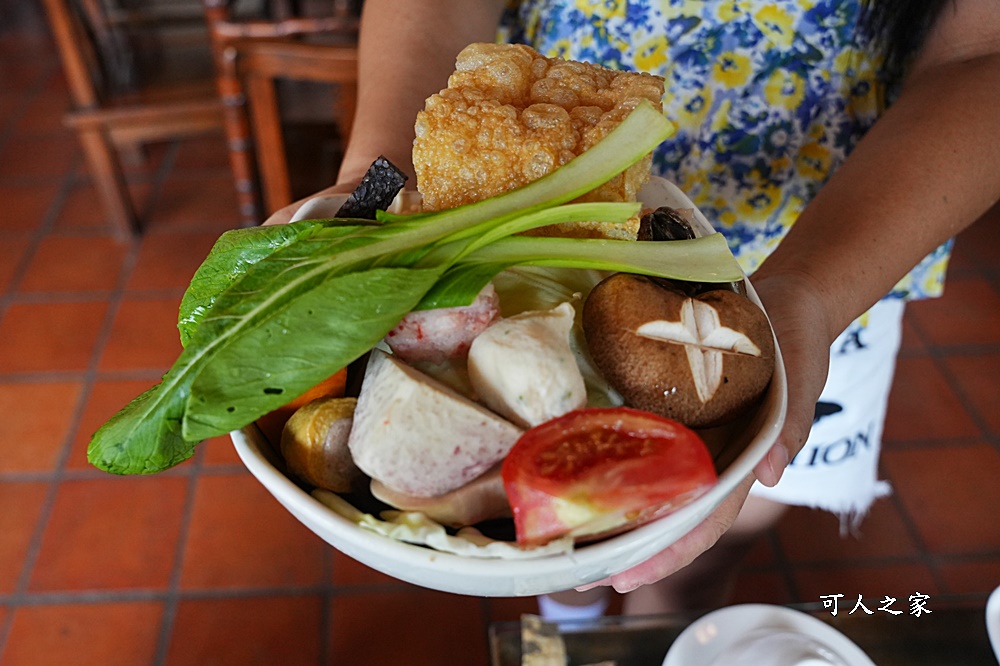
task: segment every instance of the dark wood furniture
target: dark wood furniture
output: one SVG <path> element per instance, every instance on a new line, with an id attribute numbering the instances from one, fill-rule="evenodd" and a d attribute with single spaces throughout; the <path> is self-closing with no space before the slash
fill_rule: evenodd
<path id="1" fill-rule="evenodd" d="M 222 105 L 214 92 L 210 69 L 205 67 L 204 76 L 171 80 L 169 76 L 147 76 L 128 29 L 139 24 L 149 33 L 158 27 L 202 17 L 183 10 L 191 8 L 182 2 L 146 7 L 149 11 L 119 9 L 110 0 L 42 0 L 68 83 L 72 107 L 64 121 L 78 133 L 90 172 L 116 234 L 124 240 L 140 232 L 140 221 L 123 172 L 123 159 L 141 154 L 140 147 L 145 144 L 222 129 Z M 198 69 L 185 66 L 187 74 Z M 210 63 L 206 44 L 205 61 Z M 157 67 L 163 75 L 164 66 Z"/>
<path id="2" fill-rule="evenodd" d="M 205 15 L 214 52 L 218 91 L 224 106 L 225 124 L 231 162 L 244 225 L 258 224 L 271 212 L 293 202 L 278 90 L 279 81 L 317 82 L 336 86 L 336 104 L 328 111 L 341 137 L 349 134 L 354 113 L 357 73 L 356 43 L 360 2 L 341 0 L 326 3 L 333 11 L 321 16 L 303 15 L 301 8 L 284 3 L 268 3 L 269 15 L 246 18 L 235 15 L 233 0 L 203 0 Z"/>
<path id="3" fill-rule="evenodd" d="M 978 595 L 935 595 L 927 603 L 932 612 L 917 617 L 904 611 L 901 615 L 849 613 L 850 606 L 835 617 L 819 602 L 795 604 L 790 607 L 810 614 L 841 632 L 865 652 L 874 663 L 880 666 L 940 666 L 946 664 L 960 664 L 964 666 L 994 666 L 997 662 L 991 648 L 984 617 L 985 601 Z M 567 655 L 567 666 L 613 663 L 617 666 L 660 666 L 671 646 L 683 631 L 704 613 L 690 613 L 625 617 L 607 617 L 592 621 L 571 622 L 561 631 Z M 521 622 L 499 622 L 490 626 L 489 635 L 491 666 L 519 666 L 522 662 L 521 639 Z"/>

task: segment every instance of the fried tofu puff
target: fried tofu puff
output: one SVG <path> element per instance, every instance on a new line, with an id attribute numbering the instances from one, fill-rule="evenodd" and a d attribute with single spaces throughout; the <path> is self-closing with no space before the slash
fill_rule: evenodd
<path id="1" fill-rule="evenodd" d="M 471 44 L 460 53 L 447 88 L 429 98 L 416 120 L 413 159 L 424 210 L 440 210 L 488 198 L 536 180 L 593 146 L 618 125 L 645 98 L 661 108 L 664 79 L 653 75 L 612 70 L 586 63 L 547 58 L 526 45 Z M 635 201 L 638 190 L 647 182 L 652 158 L 648 156 L 615 179 L 581 197 L 579 201 Z M 547 228 L 536 233 L 585 237 L 635 238 L 639 218 L 631 225 L 622 226 L 599 223 L 580 223 Z"/>

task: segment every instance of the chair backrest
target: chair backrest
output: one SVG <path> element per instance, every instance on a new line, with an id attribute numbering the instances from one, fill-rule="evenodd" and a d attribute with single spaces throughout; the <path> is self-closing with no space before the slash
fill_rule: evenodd
<path id="1" fill-rule="evenodd" d="M 115 72 L 123 71 L 121 66 L 113 63 L 127 62 L 127 54 L 121 47 L 121 39 L 108 21 L 103 4 L 97 0 L 43 0 L 59 55 L 63 65 L 72 101 L 76 108 L 93 108 L 99 106 L 109 87 L 113 86 Z"/>
<path id="2" fill-rule="evenodd" d="M 321 4 L 330 10 L 322 13 L 300 13 L 309 11 L 309 7 L 304 9 L 293 6 L 286 0 L 264 0 L 249 12 L 239 12 L 240 4 L 234 0 L 203 0 L 207 20 L 212 34 L 227 43 L 239 40 L 283 40 L 305 36 L 324 36 L 352 42 L 356 39 L 362 1 L 358 0 L 334 0 Z"/>
<path id="3" fill-rule="evenodd" d="M 224 105 L 231 163 L 244 224 L 258 224 L 266 213 L 291 202 L 291 192 L 274 85 L 277 79 L 330 83 L 346 88 L 336 120 L 342 135 L 348 134 L 353 114 L 354 86 L 356 82 L 356 45 L 361 0 L 338 0 L 322 2 L 326 12 L 318 15 L 301 13 L 301 1 L 293 6 L 289 0 L 263 0 L 264 11 L 247 16 L 238 14 L 235 0 L 202 0 L 215 57 L 217 84 Z"/>
<path id="4" fill-rule="evenodd" d="M 203 17 L 196 0 L 145 0 L 138 4 L 124 0 L 43 0 L 55 43 L 67 76 L 72 102 L 77 109 L 97 108 L 112 98 L 145 85 L 167 82 L 155 80 L 155 73 L 143 60 L 157 59 L 162 53 L 146 53 L 153 37 L 163 42 L 171 34 L 197 29 L 201 32 L 195 36 L 199 57 L 208 65 L 207 41 Z M 203 68 L 195 74 L 190 62 L 184 62 L 185 71 L 201 77 L 209 73 Z M 176 56 L 179 44 L 173 41 L 166 45 L 171 57 Z"/>

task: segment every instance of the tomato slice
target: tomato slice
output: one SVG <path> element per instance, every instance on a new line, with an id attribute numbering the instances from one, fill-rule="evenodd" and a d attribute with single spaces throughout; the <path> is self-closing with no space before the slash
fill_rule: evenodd
<path id="1" fill-rule="evenodd" d="M 518 543 L 525 546 L 540 545 L 567 534 L 579 540 L 607 535 L 669 513 L 709 490 L 718 479 L 709 450 L 698 434 L 676 421 L 633 408 L 582 408 L 527 430 L 507 455 L 502 466 L 502 478 L 513 512 Z"/>

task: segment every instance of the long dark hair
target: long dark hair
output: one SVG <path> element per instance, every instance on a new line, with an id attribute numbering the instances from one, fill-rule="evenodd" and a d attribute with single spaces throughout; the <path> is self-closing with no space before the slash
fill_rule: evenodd
<path id="1" fill-rule="evenodd" d="M 886 51 L 885 69 L 889 85 L 897 85 L 903 77 L 912 58 L 922 46 L 927 35 L 949 0 L 864 0 L 864 8 L 861 25 Z"/>

